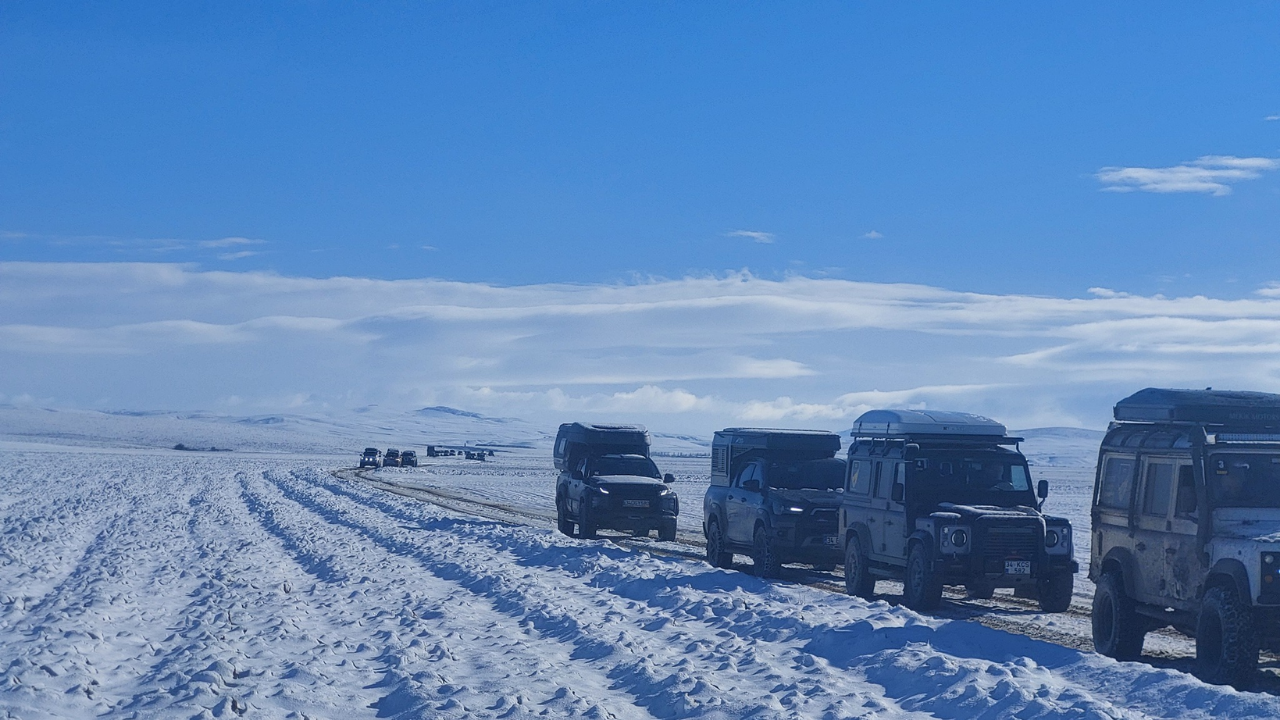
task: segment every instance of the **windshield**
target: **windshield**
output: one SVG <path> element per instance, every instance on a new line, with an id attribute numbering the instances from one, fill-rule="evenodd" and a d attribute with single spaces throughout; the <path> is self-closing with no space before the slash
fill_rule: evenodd
<path id="1" fill-rule="evenodd" d="M 651 459 L 636 455 L 629 455 L 625 456 L 605 456 L 597 458 L 592 465 L 590 475 L 595 476 L 600 475 L 605 476 L 626 475 L 656 478 L 661 478 L 659 471 Z"/>
<path id="2" fill-rule="evenodd" d="M 929 502 L 951 502 L 961 504 L 989 504 L 1005 506 L 1032 503 L 1029 473 L 1021 456 L 986 454 L 934 455 L 918 459 L 914 462 L 915 484 L 918 491 L 913 493 L 919 498 L 922 492 Z"/>
<path id="3" fill-rule="evenodd" d="M 784 489 L 804 489 L 835 490 L 844 486 L 845 461 L 836 458 L 802 461 L 770 463 L 767 478 L 769 487 Z"/>
<path id="4" fill-rule="evenodd" d="M 1210 456 L 1207 477 L 1214 507 L 1226 507 L 1280 508 L 1280 455 L 1272 454 L 1237 453 L 1220 453 Z"/>

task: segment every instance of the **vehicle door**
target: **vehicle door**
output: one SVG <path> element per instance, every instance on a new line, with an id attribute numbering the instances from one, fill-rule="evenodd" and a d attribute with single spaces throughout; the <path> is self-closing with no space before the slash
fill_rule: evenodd
<path id="1" fill-rule="evenodd" d="M 1164 578 L 1172 605 L 1180 609 L 1191 609 L 1199 597 L 1208 569 L 1198 545 L 1197 533 L 1200 514 L 1197 504 L 1197 489 L 1194 468 L 1190 458 L 1181 458 L 1175 461 L 1174 475 L 1175 479 L 1174 501 L 1170 510 L 1169 529 L 1164 538 L 1165 567 Z"/>
<path id="2" fill-rule="evenodd" d="M 567 495 L 570 511 L 574 513 L 582 512 L 580 504 L 584 499 L 585 492 L 584 483 L 589 470 L 587 458 L 583 458 L 571 469 L 567 482 Z"/>
<path id="3" fill-rule="evenodd" d="M 755 517 L 761 501 L 761 489 L 763 482 L 763 476 L 761 470 L 761 462 L 757 460 L 749 463 L 742 468 L 732 482 L 726 496 L 725 507 L 727 527 L 726 534 L 731 542 L 744 545 L 752 543 Z"/>
<path id="4" fill-rule="evenodd" d="M 890 478 L 885 477 L 885 461 L 878 459 L 874 459 L 867 462 L 870 467 L 871 477 L 871 493 L 870 506 L 866 516 L 872 540 L 871 546 L 868 550 L 868 555 L 875 557 L 884 557 L 887 553 L 887 546 L 885 540 L 884 523 L 891 520 L 888 511 L 888 505 L 892 482 Z"/>
<path id="5" fill-rule="evenodd" d="M 840 509 L 839 526 L 842 538 L 846 535 L 850 528 L 860 523 L 870 528 L 868 521 L 870 516 L 872 497 L 871 460 L 850 458 L 848 461 L 845 488 Z M 872 548 L 867 546 L 874 542 L 874 537 L 863 540 L 864 552 L 871 552 Z"/>
<path id="6" fill-rule="evenodd" d="M 1141 600 L 1163 604 L 1168 583 L 1166 573 L 1169 564 L 1166 560 L 1166 537 L 1170 534 L 1177 463 L 1174 458 L 1146 456 L 1143 459 L 1137 511 L 1134 519 L 1133 536 L 1133 548 L 1138 570 L 1134 585 L 1136 597 Z"/>
<path id="7" fill-rule="evenodd" d="M 893 488 L 895 484 L 901 485 L 905 493 L 906 463 L 901 460 L 885 460 L 880 483 L 885 486 L 884 507 L 884 518 L 880 525 L 882 551 L 887 556 L 893 558 L 905 558 L 907 536 L 910 530 L 908 526 L 904 503 L 893 499 Z M 878 496 L 876 501 L 882 501 Z"/>
<path id="8" fill-rule="evenodd" d="M 1092 513 L 1092 562 L 1097 563 L 1113 548 L 1121 548 L 1132 555 L 1134 542 L 1130 526 L 1132 507 L 1138 467 L 1137 455 L 1105 453 L 1100 461 Z"/>

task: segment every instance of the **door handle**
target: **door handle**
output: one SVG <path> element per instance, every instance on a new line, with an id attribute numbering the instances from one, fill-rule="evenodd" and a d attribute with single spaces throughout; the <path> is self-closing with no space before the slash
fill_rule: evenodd
<path id="1" fill-rule="evenodd" d="M 1140 541 L 1135 546 L 1135 548 L 1139 551 L 1145 551 L 1147 547 L 1145 543 Z"/>
<path id="2" fill-rule="evenodd" d="M 871 517 L 866 520 L 868 523 L 872 523 L 876 522 L 876 519 L 873 517 Z"/>
<path id="3" fill-rule="evenodd" d="M 1174 555 L 1177 553 L 1178 549 L 1176 548 L 1166 548 L 1164 552 L 1168 555 Z"/>
<path id="4" fill-rule="evenodd" d="M 887 526 L 890 526 L 894 524 L 892 520 L 887 520 L 883 523 Z"/>

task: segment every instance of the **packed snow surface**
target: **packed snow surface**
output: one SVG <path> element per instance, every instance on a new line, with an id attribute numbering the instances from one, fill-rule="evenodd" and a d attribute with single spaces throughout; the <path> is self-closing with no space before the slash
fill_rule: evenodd
<path id="1" fill-rule="evenodd" d="M 390 493 L 335 468 L 353 465 L 361 442 L 341 462 L 274 450 L 258 454 L 80 447 L 38 441 L 25 432 L 20 441 L 0 440 L 0 717 L 506 718 L 576 716 L 630 718 L 1059 718 L 1280 718 L 1280 697 L 1205 685 L 1184 672 L 1113 660 L 967 622 L 922 616 L 881 600 L 869 602 L 808 585 L 765 581 L 742 572 L 713 569 L 689 554 L 664 555 L 607 539 L 583 542 L 540 527 L 480 518 Z M 484 465 L 486 475 L 553 483 L 551 467 L 535 472 L 542 451 L 501 453 Z M 684 521 L 699 515 L 698 476 L 681 470 Z M 375 477 L 448 479 L 424 470 L 378 470 Z M 543 498 L 528 490 L 530 508 Z"/>

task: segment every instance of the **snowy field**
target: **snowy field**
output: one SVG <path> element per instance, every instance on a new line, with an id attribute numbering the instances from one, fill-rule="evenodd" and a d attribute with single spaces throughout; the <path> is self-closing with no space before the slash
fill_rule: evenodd
<path id="1" fill-rule="evenodd" d="M 1088 652 L 957 619 L 921 616 L 884 599 L 868 603 L 807 581 L 767 583 L 743 572 L 712 569 L 678 544 L 571 539 L 533 521 L 516 525 L 389 493 L 347 471 L 355 458 L 290 452 L 286 443 L 256 452 L 182 452 L 152 448 L 70 445 L 67 439 L 5 432 L 0 444 L 0 717 L 500 718 L 581 716 L 605 718 L 759 717 L 852 718 L 1280 718 L 1280 697 L 1204 685 L 1183 671 L 1144 663 L 1118 663 Z M 500 452 L 491 465 L 451 459 L 425 469 L 376 471 L 372 478 L 442 488 L 498 506 L 544 510 L 553 478 L 544 450 Z M 657 458 L 661 468 L 677 473 L 685 537 L 697 531 L 705 459 Z M 1078 522 L 1086 468 L 1049 468 L 1055 510 Z"/>

